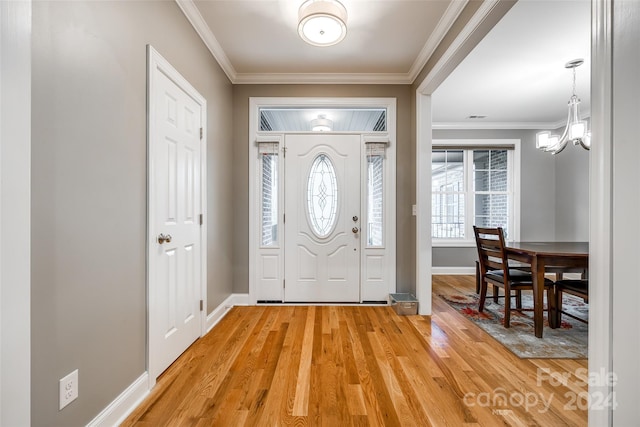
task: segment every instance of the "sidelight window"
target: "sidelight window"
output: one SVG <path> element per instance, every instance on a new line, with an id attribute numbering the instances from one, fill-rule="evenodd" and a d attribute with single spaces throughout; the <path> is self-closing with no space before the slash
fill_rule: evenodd
<path id="1" fill-rule="evenodd" d="M 261 227 L 262 235 L 261 240 L 262 246 L 277 246 L 278 242 L 278 148 L 278 143 L 261 143 L 259 148 L 261 165 Z"/>
<path id="2" fill-rule="evenodd" d="M 367 143 L 367 153 L 366 151 L 367 166 L 367 246 L 372 247 L 379 247 L 383 246 L 384 214 L 384 157 L 386 144 Z"/>

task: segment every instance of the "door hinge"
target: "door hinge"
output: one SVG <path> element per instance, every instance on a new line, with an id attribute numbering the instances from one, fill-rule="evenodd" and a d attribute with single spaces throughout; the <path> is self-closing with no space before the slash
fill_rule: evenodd
<path id="1" fill-rule="evenodd" d="M 203 311 L 204 309 L 203 300 L 200 300 L 200 311 Z"/>
<path id="2" fill-rule="evenodd" d="M 283 280 L 283 289 L 287 288 L 286 287 L 286 283 L 284 278 Z"/>
<path id="3" fill-rule="evenodd" d="M 200 214 L 199 217 L 199 224 L 202 225 L 203 225 L 203 214 Z"/>
<path id="4" fill-rule="evenodd" d="M 200 138 L 202 141 L 203 137 L 203 129 L 201 126 L 200 131 Z"/>
<path id="5" fill-rule="evenodd" d="M 286 214 L 283 213 L 283 224 L 286 223 Z"/>

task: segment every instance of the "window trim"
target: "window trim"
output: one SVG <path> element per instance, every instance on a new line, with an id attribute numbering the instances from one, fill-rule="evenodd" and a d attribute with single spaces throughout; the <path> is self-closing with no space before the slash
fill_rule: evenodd
<path id="1" fill-rule="evenodd" d="M 512 225 L 512 230 L 510 231 L 509 241 L 520 241 L 520 211 L 521 189 L 521 139 L 434 139 L 432 145 L 431 151 L 439 149 L 456 149 L 471 150 L 485 148 L 493 148 L 498 149 L 506 147 L 513 148 L 511 158 L 512 167 L 509 171 L 512 185 L 513 201 L 511 205 Z M 449 238 L 451 239 L 442 239 L 432 238 L 432 247 L 475 247 L 475 241 L 472 234 L 465 230 L 468 237 L 463 239 Z M 465 202 L 465 220 L 468 217 L 473 218 L 473 212 L 469 213 L 472 205 Z M 471 176 L 468 172 L 471 165 L 465 163 L 465 185 L 467 185 L 467 180 L 471 180 Z M 431 186 L 429 187 L 430 200 L 432 196 Z M 465 159 L 467 155 L 465 150 Z"/>

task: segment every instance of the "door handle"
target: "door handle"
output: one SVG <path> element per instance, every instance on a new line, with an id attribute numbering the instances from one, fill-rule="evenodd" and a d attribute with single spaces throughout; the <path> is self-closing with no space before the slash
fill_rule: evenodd
<path id="1" fill-rule="evenodd" d="M 166 242 L 169 243 L 171 242 L 172 238 L 170 234 L 165 235 L 161 233 L 158 237 L 157 239 L 159 244 L 162 244 Z"/>
<path id="2" fill-rule="evenodd" d="M 359 232 L 359 228 L 357 227 L 353 227 L 352 230 L 353 233 L 356 234 Z"/>

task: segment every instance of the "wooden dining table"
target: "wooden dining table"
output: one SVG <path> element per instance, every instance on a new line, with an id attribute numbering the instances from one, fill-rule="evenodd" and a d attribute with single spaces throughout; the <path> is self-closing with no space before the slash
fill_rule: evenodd
<path id="1" fill-rule="evenodd" d="M 589 247 L 588 242 L 506 242 L 507 257 L 531 265 L 533 288 L 534 332 L 536 337 L 542 338 L 544 318 L 543 314 L 544 294 L 544 282 L 545 274 L 552 266 L 554 272 L 563 268 L 572 269 L 577 268 L 588 269 Z M 555 328 L 554 319 L 549 319 L 549 326 Z"/>

